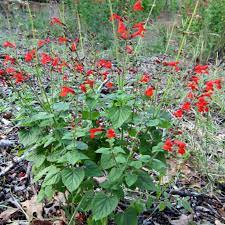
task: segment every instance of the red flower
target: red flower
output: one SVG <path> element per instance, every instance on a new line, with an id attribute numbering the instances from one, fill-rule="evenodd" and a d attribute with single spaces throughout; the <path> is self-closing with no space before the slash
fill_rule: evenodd
<path id="1" fill-rule="evenodd" d="M 94 73 L 94 71 L 93 70 L 89 70 L 86 72 L 87 76 L 93 75 Z"/>
<path id="2" fill-rule="evenodd" d="M 218 80 L 214 80 L 214 84 L 216 85 L 217 89 L 222 89 L 221 80 L 217 79 Z"/>
<path id="3" fill-rule="evenodd" d="M 131 45 L 127 45 L 126 47 L 126 51 L 128 54 L 132 54 L 133 51 L 133 47 Z"/>
<path id="4" fill-rule="evenodd" d="M 9 55 L 5 55 L 4 61 L 3 64 L 6 65 L 9 61 L 11 64 L 15 64 L 16 59 L 12 57 Z"/>
<path id="5" fill-rule="evenodd" d="M 149 87 L 145 90 L 145 94 L 147 97 L 151 97 L 154 93 L 154 88 L 150 86 L 151 87 Z"/>
<path id="6" fill-rule="evenodd" d="M 57 67 L 59 64 L 59 60 L 61 60 L 57 57 L 56 57 L 52 59 L 52 67 Z"/>
<path id="7" fill-rule="evenodd" d="M 133 5 L 133 10 L 136 11 L 143 11 L 144 9 L 142 6 L 142 2 L 143 1 L 139 0 Z"/>
<path id="8" fill-rule="evenodd" d="M 114 85 L 112 82 L 108 82 L 105 84 L 107 88 L 111 89 Z"/>
<path id="9" fill-rule="evenodd" d="M 175 69 L 177 72 L 181 69 L 177 66 L 179 63 L 179 61 L 174 61 L 170 62 L 163 62 L 163 65 L 166 66 L 172 67 L 175 68 Z"/>
<path id="10" fill-rule="evenodd" d="M 69 93 L 74 95 L 75 93 L 75 92 L 72 88 L 65 86 L 64 85 L 61 89 L 60 96 L 62 97 L 66 97 Z"/>
<path id="11" fill-rule="evenodd" d="M 183 142 L 179 140 L 174 140 L 174 144 L 178 146 L 178 153 L 182 155 L 185 154 L 186 150 L 185 151 L 186 146 L 187 145 Z"/>
<path id="12" fill-rule="evenodd" d="M 32 61 L 35 56 L 36 52 L 36 50 L 31 50 L 27 52 L 24 57 L 26 62 L 28 62 Z"/>
<path id="13" fill-rule="evenodd" d="M 38 46 L 39 48 L 45 45 L 46 43 L 46 41 L 44 40 L 39 40 L 38 42 Z"/>
<path id="14" fill-rule="evenodd" d="M 191 108 L 191 103 L 190 102 L 186 102 L 182 105 L 181 109 L 185 111 L 189 111 Z"/>
<path id="15" fill-rule="evenodd" d="M 191 92 L 189 92 L 186 97 L 190 99 L 192 99 L 196 96 Z"/>
<path id="16" fill-rule="evenodd" d="M 9 47 L 10 48 L 16 48 L 16 45 L 15 44 L 8 41 L 7 41 L 3 43 L 3 47 L 5 48 Z"/>
<path id="17" fill-rule="evenodd" d="M 71 51 L 74 52 L 76 51 L 77 47 L 75 42 L 73 42 L 71 46 Z"/>
<path id="18" fill-rule="evenodd" d="M 21 72 L 18 72 L 14 74 L 13 77 L 14 79 L 15 77 L 16 81 L 15 80 L 16 84 L 22 83 L 25 79 L 25 78 Z"/>
<path id="19" fill-rule="evenodd" d="M 180 118 L 184 117 L 183 116 L 183 110 L 181 109 L 179 109 L 173 113 L 175 117 Z"/>
<path id="20" fill-rule="evenodd" d="M 59 24 L 57 25 L 63 26 L 63 24 L 59 18 L 55 17 L 53 17 L 50 22 L 50 25 Z"/>
<path id="21" fill-rule="evenodd" d="M 94 84 L 94 80 L 86 79 L 88 80 L 84 81 L 84 85 L 85 84 L 90 86 L 90 88 L 93 88 Z"/>
<path id="22" fill-rule="evenodd" d="M 116 20 L 121 21 L 122 21 L 122 17 L 117 14 L 113 13 L 115 14 L 112 14 L 111 18 L 110 16 L 110 21 L 112 21 L 116 19 Z"/>
<path id="23" fill-rule="evenodd" d="M 109 139 L 112 138 L 116 137 L 116 133 L 115 133 L 114 129 L 110 129 L 108 130 L 107 131 L 107 136 Z"/>
<path id="24" fill-rule="evenodd" d="M 146 24 L 143 22 L 141 22 L 136 24 L 132 27 L 135 29 L 137 29 L 137 31 L 132 34 L 131 33 L 131 38 L 134 38 L 138 36 L 143 37 L 144 37 L 144 33 L 146 30 L 144 25 Z"/>
<path id="25" fill-rule="evenodd" d="M 112 68 L 112 64 L 111 61 L 102 59 L 100 60 L 99 61 L 97 65 L 98 67 L 102 67 L 110 69 Z"/>
<path id="26" fill-rule="evenodd" d="M 164 144 L 163 148 L 165 151 L 172 152 L 173 145 L 173 141 L 171 139 L 167 139 Z"/>
<path id="27" fill-rule="evenodd" d="M 59 43 L 62 44 L 67 42 L 67 38 L 65 37 L 59 37 L 58 40 Z"/>
<path id="28" fill-rule="evenodd" d="M 208 104 L 209 104 L 205 99 L 204 97 L 199 97 L 198 100 L 199 101 L 195 104 L 198 108 L 198 112 L 208 112 L 209 111 Z"/>
<path id="29" fill-rule="evenodd" d="M 148 83 L 150 80 L 150 76 L 148 74 L 144 74 L 140 80 L 141 83 Z"/>
<path id="30" fill-rule="evenodd" d="M 196 65 L 194 68 L 194 72 L 197 74 L 208 74 L 209 73 L 208 70 L 208 65 Z"/>
<path id="31" fill-rule="evenodd" d="M 212 80 L 210 81 L 209 81 L 205 83 L 206 87 L 206 89 L 204 89 L 208 92 L 209 91 L 214 91 L 214 81 Z"/>
<path id="32" fill-rule="evenodd" d="M 163 62 L 164 67 L 165 66 L 176 67 L 179 63 L 179 61 L 173 61 L 171 62 Z"/>
<path id="33" fill-rule="evenodd" d="M 10 67 L 6 68 L 5 72 L 8 74 L 11 74 L 15 72 L 16 70 L 13 68 Z"/>
<path id="34" fill-rule="evenodd" d="M 95 134 L 102 131 L 102 127 L 98 127 L 100 128 L 93 128 L 89 130 L 90 136 L 91 139 L 95 138 Z"/>
<path id="35" fill-rule="evenodd" d="M 4 75 L 5 73 L 6 72 L 2 69 L 0 69 L 0 76 Z"/>
<path id="36" fill-rule="evenodd" d="M 197 82 L 191 81 L 193 82 L 188 82 L 187 87 L 191 89 L 193 91 L 198 89 L 198 87 L 196 83 Z"/>
<path id="37" fill-rule="evenodd" d="M 119 21 L 118 26 L 118 30 L 117 31 L 120 35 L 120 37 L 124 39 L 128 39 L 129 37 L 128 31 L 126 26 L 125 25 L 122 21 Z"/>
<path id="38" fill-rule="evenodd" d="M 109 73 L 108 71 L 105 71 L 100 74 L 102 75 L 104 80 L 106 80 Z"/>
<path id="39" fill-rule="evenodd" d="M 82 64 L 79 64 L 75 66 L 75 70 L 80 73 L 82 73 L 84 70 L 84 68 Z"/>
<path id="40" fill-rule="evenodd" d="M 52 58 L 46 53 L 42 53 L 41 56 L 41 62 L 44 66 L 45 65 L 51 62 L 52 60 Z"/>
<path id="41" fill-rule="evenodd" d="M 86 86 L 83 84 L 82 83 L 79 87 L 82 92 L 85 93 L 87 92 Z"/>
<path id="42" fill-rule="evenodd" d="M 196 82 L 196 86 L 199 82 L 199 77 L 195 76 L 192 76 L 191 78 L 191 82 L 192 80 L 195 84 Z"/>

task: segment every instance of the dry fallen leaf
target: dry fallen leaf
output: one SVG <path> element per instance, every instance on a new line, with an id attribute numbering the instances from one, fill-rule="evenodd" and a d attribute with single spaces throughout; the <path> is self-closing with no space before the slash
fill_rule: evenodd
<path id="1" fill-rule="evenodd" d="M 40 204 L 37 200 L 37 196 L 36 195 L 31 198 L 31 199 L 21 203 L 21 205 L 22 205 L 30 220 L 32 220 L 34 216 L 34 213 L 36 213 L 36 218 L 39 219 L 43 219 L 42 215 L 43 207 L 41 202 Z"/>
<path id="2" fill-rule="evenodd" d="M 1 222 L 2 221 L 8 221 L 10 219 L 11 215 L 12 215 L 19 210 L 16 208 L 8 208 L 7 210 L 3 211 L 0 215 Z"/>
<path id="3" fill-rule="evenodd" d="M 169 222 L 173 225 L 189 225 L 189 223 L 193 221 L 193 214 L 187 215 L 189 216 L 182 214 L 178 220 L 172 220 Z"/>
<path id="4" fill-rule="evenodd" d="M 220 222 L 219 220 L 215 220 L 215 225 L 225 225 L 225 224 Z"/>

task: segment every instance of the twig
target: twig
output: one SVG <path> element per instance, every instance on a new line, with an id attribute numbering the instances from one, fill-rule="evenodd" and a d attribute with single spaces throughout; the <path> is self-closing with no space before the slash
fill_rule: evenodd
<path id="1" fill-rule="evenodd" d="M 34 146 L 34 147 L 25 152 L 21 157 L 17 158 L 13 161 L 1 172 L 0 173 L 0 177 L 4 176 L 7 173 L 17 164 L 24 160 L 28 154 L 36 148 L 36 146 Z"/>

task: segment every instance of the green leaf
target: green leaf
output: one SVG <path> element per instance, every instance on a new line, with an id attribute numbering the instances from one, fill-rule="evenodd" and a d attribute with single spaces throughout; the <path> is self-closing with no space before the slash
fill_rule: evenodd
<path id="1" fill-rule="evenodd" d="M 131 161 L 130 164 L 130 166 L 136 168 L 136 169 L 140 169 L 142 166 L 142 162 L 140 161 Z"/>
<path id="2" fill-rule="evenodd" d="M 115 159 L 117 163 L 121 163 L 122 164 L 127 162 L 127 159 L 124 155 L 120 154 L 116 156 Z"/>
<path id="3" fill-rule="evenodd" d="M 136 210 L 133 208 L 129 207 L 124 213 L 117 214 L 115 218 L 116 224 L 119 225 L 136 225 L 138 224 L 137 215 L 138 217 Z"/>
<path id="4" fill-rule="evenodd" d="M 114 147 L 112 152 L 115 154 L 121 153 L 125 153 L 123 154 L 127 153 L 121 148 L 123 147 L 117 146 L 115 147 Z"/>
<path id="5" fill-rule="evenodd" d="M 137 178 L 136 186 L 140 188 L 141 190 L 145 190 L 154 191 L 156 190 L 156 188 L 154 184 L 152 179 L 148 173 L 140 171 L 137 175 L 138 175 L 138 180 Z"/>
<path id="6" fill-rule="evenodd" d="M 50 114 L 46 112 L 40 112 L 36 114 L 32 116 L 31 116 L 30 120 L 33 122 L 40 120 L 46 120 L 54 117 L 54 115 L 52 114 Z"/>
<path id="7" fill-rule="evenodd" d="M 87 150 L 88 149 L 88 145 L 85 143 L 81 141 L 76 141 L 76 149 L 81 150 Z"/>
<path id="8" fill-rule="evenodd" d="M 66 153 L 66 157 L 69 163 L 73 165 L 77 163 L 78 161 L 83 160 L 89 159 L 86 155 L 76 150 L 69 152 Z"/>
<path id="9" fill-rule="evenodd" d="M 120 107 L 113 107 L 111 108 L 109 113 L 109 117 L 112 122 L 114 128 L 118 128 L 122 126 L 128 119 L 130 116 L 132 112 L 131 107 L 127 106 L 124 106 Z"/>
<path id="10" fill-rule="evenodd" d="M 51 166 L 45 167 L 45 168 L 40 170 L 34 177 L 34 182 L 36 182 L 42 178 L 48 171 L 56 169 L 56 167 L 52 165 Z"/>
<path id="11" fill-rule="evenodd" d="M 111 151 L 111 148 L 105 148 L 103 147 L 99 149 L 94 152 L 104 154 L 110 154 L 111 153 L 110 149 Z"/>
<path id="12" fill-rule="evenodd" d="M 53 110 L 60 112 L 61 111 L 68 111 L 70 107 L 70 103 L 66 102 L 57 102 L 59 103 L 55 103 L 53 106 Z"/>
<path id="13" fill-rule="evenodd" d="M 62 179 L 62 180 L 64 184 L 70 192 L 72 192 L 76 190 L 79 186 L 83 180 L 85 175 L 84 170 L 81 168 L 66 168 L 61 171 Z"/>
<path id="14" fill-rule="evenodd" d="M 154 127 L 156 126 L 161 122 L 157 119 L 153 119 L 155 120 L 151 120 L 147 122 L 147 126 Z"/>
<path id="15" fill-rule="evenodd" d="M 28 130 L 21 130 L 19 133 L 19 137 L 20 143 L 24 145 L 25 147 L 30 146 L 37 142 L 39 138 L 41 133 L 41 129 L 38 128 L 38 127 L 34 127 Z"/>
<path id="16" fill-rule="evenodd" d="M 99 220 L 104 218 L 111 214 L 115 209 L 117 206 L 119 202 L 119 200 L 117 196 L 112 196 L 114 195 L 109 196 L 102 192 L 99 192 L 98 194 L 97 192 L 93 199 L 91 205 L 92 203 L 92 207 L 93 219 L 95 220 Z"/>
<path id="17" fill-rule="evenodd" d="M 123 175 L 125 168 L 124 166 L 119 166 L 121 167 L 116 167 L 112 168 L 108 176 L 110 182 L 113 182 L 117 180 Z"/>
<path id="18" fill-rule="evenodd" d="M 85 174 L 87 177 L 102 176 L 103 174 L 103 173 L 97 165 L 96 163 L 90 160 L 86 160 L 84 163 L 85 169 L 84 167 L 85 173 Z"/>
<path id="19" fill-rule="evenodd" d="M 82 119 L 87 120 L 96 120 L 100 115 L 98 111 L 92 111 L 94 112 L 87 111 L 83 111 L 82 114 Z"/>
<path id="20" fill-rule="evenodd" d="M 115 160 L 113 159 L 111 154 L 102 154 L 101 157 L 101 165 L 102 169 L 108 169 L 114 166 L 115 164 Z"/>
<path id="21" fill-rule="evenodd" d="M 136 174 L 128 173 L 127 173 L 125 177 L 125 180 L 129 188 L 130 187 L 137 181 L 138 176 Z"/>
<path id="22" fill-rule="evenodd" d="M 151 157 L 148 155 L 141 155 L 139 159 L 140 161 L 146 163 L 150 161 Z"/>

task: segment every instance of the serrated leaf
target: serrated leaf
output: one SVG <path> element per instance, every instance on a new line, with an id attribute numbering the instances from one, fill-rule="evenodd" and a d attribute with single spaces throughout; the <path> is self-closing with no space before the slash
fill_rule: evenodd
<path id="1" fill-rule="evenodd" d="M 138 177 L 137 176 L 136 174 L 128 173 L 127 173 L 125 177 L 125 180 L 128 186 L 129 187 L 130 187 L 136 182 Z"/>
<path id="2" fill-rule="evenodd" d="M 124 123 L 125 122 L 127 121 L 130 116 L 132 112 L 131 108 L 128 106 L 124 106 L 120 107 L 113 107 L 111 108 L 109 113 L 109 117 L 112 122 L 114 128 L 118 128 L 122 126 Z"/>
<path id="3" fill-rule="evenodd" d="M 117 214 L 115 220 L 117 225 L 136 225 L 138 224 L 137 215 L 138 217 L 136 210 L 130 207 L 123 213 Z"/>
<path id="4" fill-rule="evenodd" d="M 66 168 L 61 171 L 62 179 L 62 180 L 64 184 L 70 192 L 72 192 L 76 190 L 79 186 L 83 180 L 85 175 L 84 170 L 81 168 Z"/>
<path id="5" fill-rule="evenodd" d="M 20 143 L 24 145 L 25 147 L 30 146 L 38 141 L 39 137 L 40 137 L 41 131 L 38 127 L 34 127 L 28 130 L 21 130 L 19 133 L 19 137 Z"/>
<path id="6" fill-rule="evenodd" d="M 140 172 L 136 175 L 138 175 L 138 178 L 136 182 L 136 186 L 140 188 L 141 190 L 145 190 L 154 191 L 156 190 L 155 184 L 154 184 L 152 179 L 148 173 L 144 172 Z"/>
<path id="7" fill-rule="evenodd" d="M 90 160 L 86 160 L 84 163 L 85 169 L 84 167 L 86 177 L 92 177 L 96 176 L 96 177 L 104 175 L 103 174 L 103 173 L 97 165 L 96 163 Z"/>
<path id="8" fill-rule="evenodd" d="M 94 152 L 104 154 L 110 154 L 111 153 L 110 149 L 111 151 L 111 148 L 105 148 L 103 147 L 99 149 Z"/>
<path id="9" fill-rule="evenodd" d="M 117 196 L 112 196 L 114 195 L 109 196 L 102 192 L 99 192 L 98 194 L 97 192 L 93 199 L 91 205 L 92 205 L 91 209 L 92 207 L 93 218 L 94 220 L 98 220 L 102 219 L 106 217 L 114 211 L 117 206 L 119 202 L 119 200 Z"/>
<path id="10" fill-rule="evenodd" d="M 53 106 L 53 110 L 60 112 L 61 111 L 65 111 L 69 110 L 70 106 L 70 103 L 66 102 L 57 102 L 59 103 L 55 103 Z"/>
<path id="11" fill-rule="evenodd" d="M 66 153 L 66 157 L 68 162 L 73 165 L 77 163 L 78 161 L 83 160 L 89 159 L 88 156 L 87 156 L 84 154 L 76 150 L 69 152 Z"/>

